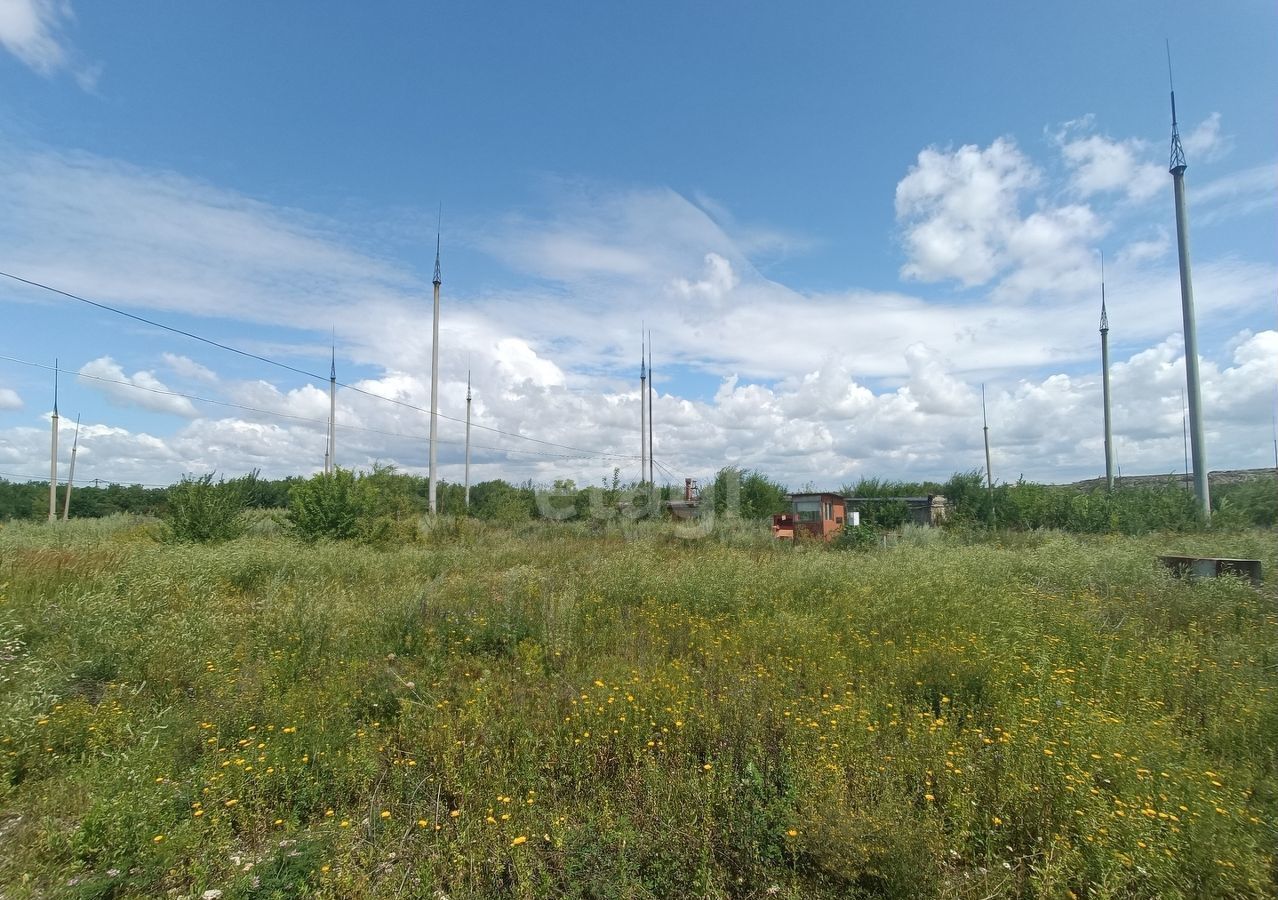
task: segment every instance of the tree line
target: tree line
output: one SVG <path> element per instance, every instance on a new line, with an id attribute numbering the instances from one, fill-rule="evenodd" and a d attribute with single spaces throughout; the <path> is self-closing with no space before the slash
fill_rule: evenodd
<path id="1" fill-rule="evenodd" d="M 257 510 L 284 510 L 298 533 L 377 540 L 406 530 L 428 510 L 428 480 L 385 465 L 363 472 L 340 470 L 335 475 L 265 479 L 255 472 L 236 478 L 188 477 L 169 487 L 112 484 L 75 487 L 69 508 L 72 518 L 93 518 L 122 513 L 185 521 L 197 532 L 210 529 L 212 520 L 242 520 L 241 513 Z M 877 529 L 896 529 L 910 520 L 907 504 L 895 498 L 941 494 L 948 499 L 951 526 L 1021 529 L 1051 528 L 1084 533 L 1190 530 L 1202 526 L 1192 494 L 1177 480 L 1121 486 L 1112 491 L 1018 481 L 987 488 L 980 470 L 957 473 L 945 482 L 911 482 L 869 478 L 841 486 L 843 496 L 881 500 L 862 507 L 862 523 Z M 491 480 L 471 485 L 469 511 L 462 483 L 437 482 L 437 509 L 442 516 L 474 518 L 509 525 L 539 519 L 606 518 L 622 508 L 636 518 L 664 512 L 666 501 L 683 499 L 682 486 L 654 486 L 621 480 L 616 470 L 597 485 L 578 486 L 573 480 L 558 480 L 549 485 Z M 717 514 L 757 521 L 788 509 L 788 487 L 759 471 L 726 466 L 700 489 L 701 504 Z M 1260 477 L 1213 488 L 1213 524 L 1223 527 L 1278 526 L 1278 480 Z M 48 482 L 0 482 L 0 520 L 42 520 L 48 513 Z M 65 487 L 59 487 L 57 510 L 61 516 Z"/>

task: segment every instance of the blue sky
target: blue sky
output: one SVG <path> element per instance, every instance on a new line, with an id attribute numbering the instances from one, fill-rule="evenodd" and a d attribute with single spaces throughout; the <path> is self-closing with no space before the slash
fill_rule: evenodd
<path id="1" fill-rule="evenodd" d="M 727 462 L 761 468 L 791 483 L 838 484 L 862 476 L 937 476 L 980 466 L 979 386 L 988 385 L 997 476 L 1065 480 L 1101 471 L 1096 342 L 1097 250 L 1107 253 L 1119 461 L 1128 472 L 1182 469 L 1179 390 L 1183 377 L 1168 147 L 1166 36 L 1172 44 L 1186 153 L 1211 468 L 1272 464 L 1271 424 L 1278 370 L 1275 306 L 1278 180 L 1278 11 L 1271 3 L 1026 5 L 676 4 L 515 6 L 315 3 L 180 5 L 5 0 L 0 14 L 0 268 L 316 372 L 325 372 L 329 329 L 336 330 L 341 379 L 424 406 L 429 394 L 429 290 L 438 204 L 444 217 L 443 411 L 460 417 L 466 368 L 474 370 L 477 422 L 600 454 L 587 460 L 482 450 L 475 477 L 596 480 L 638 449 L 637 340 L 641 319 L 653 329 L 659 355 L 657 457 L 676 475 L 705 476 Z M 164 390 L 302 417 L 292 420 L 68 376 L 61 411 L 84 416 L 82 469 L 105 477 L 163 483 L 187 471 L 311 472 L 322 462 L 324 397 L 300 377 L 13 283 L 1 284 L 2 355 Z M 339 463 L 424 466 L 421 414 L 347 392 L 339 400 L 339 430 Z M 48 372 L 0 359 L 0 472 L 47 472 Z M 441 446 L 445 477 L 460 478 L 458 445 Z M 488 431 L 491 446 L 551 451 Z M 441 439 L 460 440 L 458 423 L 445 421 Z"/>

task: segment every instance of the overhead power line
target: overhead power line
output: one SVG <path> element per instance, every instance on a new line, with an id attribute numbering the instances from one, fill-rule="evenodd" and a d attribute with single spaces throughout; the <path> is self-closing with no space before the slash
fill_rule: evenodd
<path id="1" fill-rule="evenodd" d="M 317 380 L 325 380 L 320 376 L 302 369 L 207 338 L 103 303 L 86 298 L 52 286 L 24 278 L 1 270 L 0 275 L 18 282 L 54 293 L 121 316 L 201 342 L 211 346 L 290 371 Z"/>
<path id="2" fill-rule="evenodd" d="M 25 360 L 0 354 L 0 360 L 75 376 L 103 383 L 116 385 L 153 394 L 187 399 L 193 401 L 269 416 L 301 422 L 327 426 L 328 420 L 250 406 L 171 390 L 148 387 L 131 382 L 63 369 L 52 365 Z M 473 448 L 505 453 L 514 453 L 564 459 L 608 459 L 608 455 L 574 455 L 550 453 L 542 451 L 471 444 Z M 423 434 L 399 432 L 337 422 L 336 427 L 351 431 L 356 431 L 392 437 L 428 440 L 428 436 Z M 463 442 L 439 439 L 439 443 L 462 447 Z"/>
<path id="3" fill-rule="evenodd" d="M 65 290 L 4 271 L 0 271 L 0 275 L 26 285 L 53 293 L 99 309 L 155 327 L 205 344 L 261 362 L 274 366 L 318 382 L 328 382 L 327 377 L 296 367 L 256 353 L 252 353 L 204 336 L 153 320 L 149 318 L 112 306 L 108 303 L 102 303 Z M 507 431 L 475 422 L 471 426 L 483 431 L 489 431 L 505 437 L 511 437 L 521 441 L 528 441 L 546 446 L 557 447 L 562 450 L 572 450 L 576 453 L 587 454 L 591 458 L 606 459 L 638 459 L 638 455 L 607 453 L 601 450 L 591 450 L 586 447 L 578 447 L 567 444 L 559 444 L 555 441 L 548 441 L 511 431 Z M 339 381 L 336 385 L 371 398 L 391 403 L 429 415 L 432 411 L 402 400 L 398 400 L 352 385 Z M 465 420 L 445 413 L 436 413 L 440 418 L 447 419 L 451 422 L 465 422 Z M 510 453 L 527 453 L 527 451 L 511 450 Z M 492 449 L 502 449 L 502 447 L 492 447 Z M 445 444 L 450 441 L 440 441 Z"/>
<path id="4" fill-rule="evenodd" d="M 172 485 L 153 483 L 149 483 L 127 480 L 122 480 L 99 477 L 84 479 L 85 483 L 92 482 L 106 482 L 113 484 L 157 488 L 166 488 Z M 0 477 L 24 480 L 22 481 L 48 483 L 48 475 L 29 475 L 16 473 L 0 472 Z M 83 490 L 85 486 L 81 485 L 76 490 Z"/>
<path id="5" fill-rule="evenodd" d="M 283 369 L 321 383 L 328 383 L 327 377 L 184 330 L 155 320 L 36 281 L 0 270 L 0 276 L 77 301 L 101 310 L 109 312 L 251 359 Z M 578 447 L 541 439 L 472 422 L 472 427 L 508 437 L 585 454 L 591 458 L 638 459 L 635 455 L 614 453 Z M 338 381 L 337 385 L 362 395 L 408 408 L 429 415 L 430 411 L 405 401 L 383 396 L 359 387 Z M 441 413 L 436 414 L 441 418 L 460 423 L 466 420 Z"/>

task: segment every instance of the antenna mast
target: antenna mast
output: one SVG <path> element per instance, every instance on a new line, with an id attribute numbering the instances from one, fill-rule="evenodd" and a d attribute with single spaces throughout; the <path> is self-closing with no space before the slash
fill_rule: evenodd
<path id="1" fill-rule="evenodd" d="M 472 398 L 471 391 L 471 374 L 468 368 L 467 379 L 466 409 L 465 448 L 464 507 L 468 511 L 470 507 L 469 501 L 470 493 L 470 443 Z"/>
<path id="2" fill-rule="evenodd" d="M 1180 283 L 1181 290 L 1189 422 L 1188 426 L 1192 455 L 1194 488 L 1201 515 L 1205 521 L 1210 520 L 1211 510 L 1202 409 L 1196 329 L 1189 246 L 1188 219 L 1184 182 L 1184 175 L 1187 165 L 1178 130 L 1171 66 L 1169 41 L 1167 47 L 1172 116 L 1172 130 L 1169 171 L 1173 179 Z"/>
<path id="3" fill-rule="evenodd" d="M 69 520 L 69 508 L 73 484 L 76 458 L 78 446 L 78 435 L 80 428 L 80 416 L 77 414 L 76 425 L 71 453 L 69 472 L 64 501 L 62 520 L 65 522 Z"/>
<path id="4" fill-rule="evenodd" d="M 981 387 L 984 444 L 986 463 L 987 489 L 990 500 L 991 518 L 993 520 L 993 488 L 992 479 L 991 456 L 989 438 L 989 430 L 986 410 L 985 393 L 985 386 L 983 383 Z"/>
<path id="5" fill-rule="evenodd" d="M 57 474 L 58 431 L 59 424 L 58 403 L 58 387 L 59 363 L 55 357 L 55 387 L 53 409 L 51 420 L 51 446 L 48 522 L 56 522 L 57 488 L 58 483 Z"/>
<path id="6" fill-rule="evenodd" d="M 648 393 L 647 397 L 648 409 L 648 478 L 650 486 L 650 492 L 655 489 L 655 479 L 654 440 L 653 436 L 655 425 L 653 414 L 653 397 L 655 389 L 655 374 L 652 364 L 652 348 L 651 333 L 649 329 L 647 342 L 648 362 Z"/>
<path id="7" fill-rule="evenodd" d="M 641 359 L 640 392 L 639 396 L 641 417 L 641 445 L 640 484 L 642 484 L 647 476 L 648 462 L 647 456 L 648 452 L 647 391 L 646 348 L 646 333 L 641 327 Z"/>
<path id="8" fill-rule="evenodd" d="M 1180 398 L 1182 410 L 1182 431 L 1184 460 L 1183 479 L 1187 489 L 1191 489 L 1192 485 L 1192 472 L 1190 466 L 1188 434 L 1188 430 L 1184 388 L 1180 389 Z"/>
<path id="9" fill-rule="evenodd" d="M 1114 455 L 1112 431 L 1110 369 L 1108 340 L 1109 332 L 1105 295 L 1104 264 L 1103 250 L 1100 251 L 1102 304 L 1099 330 L 1101 338 L 1104 421 L 1104 447 L 1107 491 L 1113 492 L 1114 487 Z"/>
<path id="10" fill-rule="evenodd" d="M 437 224 L 437 249 L 433 279 L 433 324 L 430 427 L 428 507 L 431 515 L 437 514 L 437 482 L 436 478 L 437 456 L 438 382 L 439 341 L 440 289 L 442 283 L 440 261 L 440 237 L 442 222 L 442 203 Z"/>
<path id="11" fill-rule="evenodd" d="M 335 330 L 334 330 L 331 347 L 330 381 L 329 390 L 330 405 L 325 460 L 325 474 L 333 474 L 336 468 L 335 455 L 335 408 L 336 386 L 335 355 Z"/>

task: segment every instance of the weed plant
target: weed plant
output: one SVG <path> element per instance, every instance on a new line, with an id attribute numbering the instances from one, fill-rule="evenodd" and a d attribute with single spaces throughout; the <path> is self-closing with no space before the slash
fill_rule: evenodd
<path id="1" fill-rule="evenodd" d="M 1144 537 L 907 533 L 889 549 L 856 553 L 770 541 L 766 527 L 742 522 L 700 541 L 673 538 L 669 526 L 598 527 L 584 521 L 514 527 L 440 518 L 412 545 L 390 550 L 255 534 L 211 546 L 155 542 L 134 519 L 0 529 L 0 894 L 6 897 L 279 897 L 1215 897 L 1275 896 L 1278 619 L 1272 573 L 1261 590 L 1235 580 L 1178 582 L 1155 563 L 1159 552 L 1262 558 L 1268 574 L 1276 563 L 1272 534 L 1255 531 Z"/>

